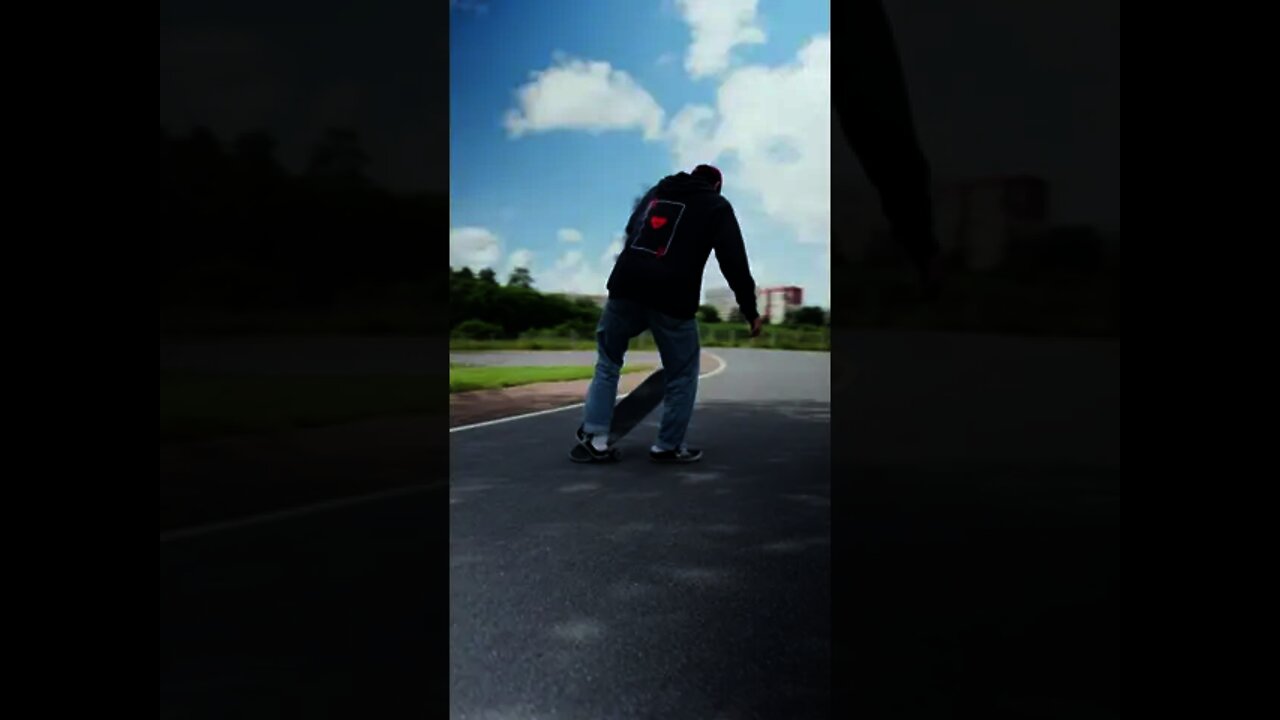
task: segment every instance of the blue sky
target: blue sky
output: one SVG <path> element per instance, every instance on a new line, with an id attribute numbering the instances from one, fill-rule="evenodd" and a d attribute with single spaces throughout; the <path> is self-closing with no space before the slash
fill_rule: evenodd
<path id="1" fill-rule="evenodd" d="M 762 284 L 797 284 L 806 288 L 806 303 L 827 305 L 829 290 L 829 76 L 828 3 L 789 0 L 559 0 L 453 3 L 450 32 L 451 266 L 494 267 L 503 279 L 515 264 L 530 266 L 539 290 L 603 293 L 615 245 L 634 198 L 660 177 L 700 162 L 714 162 L 726 171 L 725 193 L 738 211 L 756 280 Z M 703 288 L 724 285 L 715 262 L 710 261 Z"/>

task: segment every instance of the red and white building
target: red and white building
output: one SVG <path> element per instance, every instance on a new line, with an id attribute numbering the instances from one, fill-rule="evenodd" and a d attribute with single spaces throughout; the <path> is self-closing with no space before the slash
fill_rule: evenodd
<path id="1" fill-rule="evenodd" d="M 757 308 L 770 324 L 779 324 L 784 322 L 788 311 L 799 308 L 803 303 L 803 288 L 796 286 L 757 287 Z M 726 287 L 717 287 L 706 290 L 706 303 L 716 308 L 721 318 L 727 320 L 737 308 L 737 302 L 731 290 Z"/>
<path id="2" fill-rule="evenodd" d="M 775 287 L 757 288 L 757 302 L 759 310 L 770 324 L 780 324 L 784 322 L 788 311 L 801 307 L 803 300 L 803 289 L 797 286 L 777 286 Z"/>

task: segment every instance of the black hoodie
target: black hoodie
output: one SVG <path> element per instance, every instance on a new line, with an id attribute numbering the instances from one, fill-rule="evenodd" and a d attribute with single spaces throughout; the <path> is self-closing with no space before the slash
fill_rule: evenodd
<path id="1" fill-rule="evenodd" d="M 663 179 L 645 194 L 631 215 L 624 243 L 608 282 L 609 296 L 633 301 L 676 318 L 694 318 L 699 306 L 704 269 L 710 253 L 714 251 L 723 274 L 734 294 L 744 318 L 750 322 L 758 317 L 755 283 L 750 272 L 743 239 L 732 207 L 710 182 L 682 172 Z"/>

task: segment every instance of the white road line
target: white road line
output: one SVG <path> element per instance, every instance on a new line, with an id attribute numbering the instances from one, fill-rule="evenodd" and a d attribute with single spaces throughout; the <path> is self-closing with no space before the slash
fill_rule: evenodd
<path id="1" fill-rule="evenodd" d="M 415 494 L 439 486 L 410 486 L 355 497 L 322 502 L 309 505 L 222 522 L 169 531 L 160 534 L 160 542 L 165 543 L 195 538 L 211 534 L 305 516 L 324 511 L 344 508 L 376 501 Z M 517 415 L 469 425 L 450 428 L 450 433 L 493 425 L 583 407 L 582 403 L 567 406 Z M 705 352 L 718 362 L 719 366 L 711 372 L 700 375 L 700 379 L 706 379 L 722 373 L 727 367 L 727 362 L 715 353 Z"/>
<path id="2" fill-rule="evenodd" d="M 509 416 L 492 420 L 449 428 L 450 433 L 458 432 L 492 426 L 518 420 L 540 416 L 583 407 L 585 403 L 577 403 L 569 405 Z M 708 355 L 717 361 L 720 365 L 711 372 L 700 375 L 700 379 L 704 380 L 719 374 L 727 368 L 727 362 L 716 354 L 704 351 Z M 619 396 L 620 399 L 625 397 L 629 392 Z"/>

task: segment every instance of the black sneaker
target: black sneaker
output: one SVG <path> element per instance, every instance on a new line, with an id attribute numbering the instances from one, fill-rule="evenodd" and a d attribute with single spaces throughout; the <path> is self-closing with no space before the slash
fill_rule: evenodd
<path id="1" fill-rule="evenodd" d="M 664 463 L 691 463 L 701 461 L 703 453 L 700 449 L 688 448 L 687 447 L 674 450 L 661 451 L 650 448 L 650 458 L 653 462 Z"/>
<path id="2" fill-rule="evenodd" d="M 595 435 L 585 432 L 581 425 L 576 432 L 576 437 L 579 444 L 588 454 L 591 460 L 603 460 L 613 458 L 612 448 L 601 451 L 596 449 L 593 444 Z"/>

